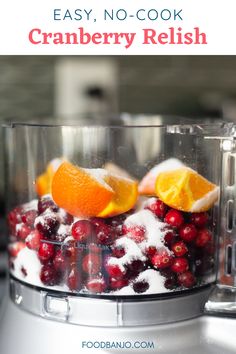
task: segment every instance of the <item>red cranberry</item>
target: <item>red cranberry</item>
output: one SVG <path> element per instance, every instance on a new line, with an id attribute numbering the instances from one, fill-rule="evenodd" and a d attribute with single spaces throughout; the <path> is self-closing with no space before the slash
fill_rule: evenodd
<path id="1" fill-rule="evenodd" d="M 40 274 L 40 278 L 43 284 L 49 286 L 53 286 L 59 283 L 60 279 L 58 272 L 51 266 L 53 265 L 44 265 L 41 270 Z"/>
<path id="2" fill-rule="evenodd" d="M 164 221 L 167 223 L 171 226 L 175 228 L 180 228 L 184 222 L 184 218 L 181 212 L 177 210 L 173 209 L 172 209 L 168 211 L 165 217 Z"/>
<path id="3" fill-rule="evenodd" d="M 124 278 L 119 279 L 113 278 L 111 278 L 109 284 L 110 284 L 110 288 L 113 290 L 121 289 L 122 288 L 128 285 L 128 281 L 127 279 L 123 277 Z"/>
<path id="4" fill-rule="evenodd" d="M 145 236 L 146 230 L 144 226 L 134 225 L 123 225 L 122 229 L 122 233 L 133 240 L 137 243 L 139 243 L 145 240 Z"/>
<path id="5" fill-rule="evenodd" d="M 22 249 L 25 248 L 25 243 L 20 241 L 18 242 L 17 242 L 10 244 L 8 248 L 9 254 L 10 256 L 15 258 Z"/>
<path id="6" fill-rule="evenodd" d="M 191 242 L 195 239 L 197 235 L 197 231 L 196 227 L 192 224 L 186 224 L 182 226 L 179 232 L 179 234 L 182 240 L 184 240 L 186 242 Z"/>
<path id="7" fill-rule="evenodd" d="M 119 265 L 113 264 L 111 264 L 105 263 L 105 268 L 107 272 L 111 278 L 115 278 L 118 279 L 123 277 L 125 273 L 125 270 L 121 269 Z"/>
<path id="8" fill-rule="evenodd" d="M 55 234 L 56 234 L 57 231 L 59 227 L 59 222 L 56 214 L 55 213 L 51 213 L 47 214 L 46 212 L 46 214 L 39 216 L 41 217 L 36 218 L 36 229 L 46 237 L 49 237 Z"/>
<path id="9" fill-rule="evenodd" d="M 58 208 L 52 199 L 48 196 L 45 196 L 40 199 L 39 198 L 38 205 L 38 210 L 39 214 L 40 214 L 44 213 L 47 209 L 51 209 L 52 211 L 57 212 L 58 210 Z"/>
<path id="10" fill-rule="evenodd" d="M 11 225 L 16 225 L 16 224 L 21 222 L 22 221 L 21 219 L 21 215 L 22 209 L 20 207 L 16 207 L 16 208 L 9 212 L 8 215 L 7 220 L 8 218 L 8 223 Z"/>
<path id="11" fill-rule="evenodd" d="M 97 274 L 101 269 L 101 258 L 95 253 L 91 253 L 87 255 L 86 255 L 83 260 L 82 263 L 82 267 L 84 271 L 85 272 L 89 274 Z"/>
<path id="12" fill-rule="evenodd" d="M 170 289 L 168 290 L 173 290 L 175 287 L 176 289 L 177 283 L 176 275 L 173 273 L 170 274 L 170 275 L 166 277 L 166 279 L 164 283 L 165 288 Z"/>
<path id="13" fill-rule="evenodd" d="M 186 272 L 189 268 L 189 264 L 187 259 L 185 258 L 181 257 L 179 258 L 175 258 L 173 261 L 173 263 L 171 267 L 172 271 L 176 273 L 181 273 Z"/>
<path id="14" fill-rule="evenodd" d="M 149 204 L 144 208 L 150 210 L 153 214 L 157 216 L 158 218 L 163 219 L 166 214 L 168 209 L 167 205 L 160 200 L 159 199 L 155 199 L 155 200 L 149 203 Z"/>
<path id="15" fill-rule="evenodd" d="M 109 245 L 113 243 L 115 236 L 115 234 L 113 229 L 110 225 L 106 225 L 104 222 L 102 225 L 102 223 L 98 226 L 96 226 L 96 235 L 98 242 L 99 243 L 103 245 Z"/>
<path id="16" fill-rule="evenodd" d="M 28 274 L 26 269 L 22 266 L 21 268 L 21 272 L 24 277 L 28 276 L 26 275 Z"/>
<path id="17" fill-rule="evenodd" d="M 187 247 L 183 241 L 179 241 L 172 245 L 172 248 L 171 248 L 175 255 L 175 256 L 179 257 L 183 256 L 188 252 L 188 248 Z"/>
<path id="18" fill-rule="evenodd" d="M 40 246 L 40 240 L 42 239 L 42 235 L 40 234 L 38 230 L 33 230 L 27 237 L 25 241 L 26 241 L 26 245 L 29 249 L 34 250 L 38 250 Z"/>
<path id="19" fill-rule="evenodd" d="M 101 246 L 96 244 L 97 243 L 89 243 L 88 246 L 88 251 L 94 253 L 100 254 L 102 251 Z"/>
<path id="20" fill-rule="evenodd" d="M 63 245 L 63 247 L 64 253 L 67 258 L 74 259 L 76 255 L 77 248 L 76 247 L 76 241 L 74 240 L 68 240 L 70 241 L 66 241 Z"/>
<path id="21" fill-rule="evenodd" d="M 149 246 L 146 250 L 146 254 L 150 257 L 151 257 L 155 254 L 157 253 L 157 248 L 154 246 Z"/>
<path id="22" fill-rule="evenodd" d="M 28 235 L 30 234 L 31 230 L 27 225 L 23 224 L 19 224 L 17 227 L 17 235 L 20 239 L 25 240 Z"/>
<path id="23" fill-rule="evenodd" d="M 118 247 L 114 247 L 112 250 L 112 256 L 116 257 L 117 258 L 122 258 L 126 253 L 124 248 L 120 246 L 116 246 Z"/>
<path id="24" fill-rule="evenodd" d="M 199 227 L 203 227 L 207 225 L 209 218 L 208 214 L 205 212 L 201 212 L 199 213 L 192 213 L 190 218 L 192 223 L 196 226 Z"/>
<path id="25" fill-rule="evenodd" d="M 81 278 L 78 270 L 74 267 L 73 267 L 70 272 L 67 279 L 67 286 L 68 286 L 70 290 L 74 291 L 75 290 L 80 290 L 81 288 Z"/>
<path id="26" fill-rule="evenodd" d="M 94 226 L 90 221 L 86 220 L 79 220 L 72 225 L 72 235 L 74 238 L 75 239 L 80 242 L 86 242 L 88 239 L 93 237 L 94 233 Z"/>
<path id="27" fill-rule="evenodd" d="M 68 213 L 66 211 L 64 216 L 63 214 L 62 222 L 63 224 L 70 225 L 73 223 L 74 219 L 74 217 Z"/>
<path id="28" fill-rule="evenodd" d="M 174 230 L 169 230 L 169 231 L 165 233 L 164 240 L 164 244 L 169 247 L 171 247 L 171 246 L 174 241 L 176 237 Z"/>
<path id="29" fill-rule="evenodd" d="M 136 293 L 143 293 L 148 290 L 149 287 L 149 283 L 147 281 L 143 280 L 141 281 L 137 281 L 133 283 L 133 288 Z"/>
<path id="30" fill-rule="evenodd" d="M 135 277 L 146 268 L 146 263 L 140 260 L 133 260 L 132 262 L 126 265 L 127 271 L 127 277 L 129 278 L 133 278 Z"/>
<path id="31" fill-rule="evenodd" d="M 170 266 L 172 266 L 171 265 L 173 261 L 173 256 L 169 254 L 165 251 L 160 251 L 162 252 L 158 252 L 151 258 L 151 262 L 153 266 L 160 269 L 166 268 Z"/>
<path id="32" fill-rule="evenodd" d="M 97 278 L 92 278 L 87 281 L 86 288 L 92 293 L 100 293 L 105 291 L 106 289 L 106 283 L 103 277 L 95 277 Z"/>
<path id="33" fill-rule="evenodd" d="M 124 214 L 123 214 L 110 218 L 106 219 L 106 223 L 112 226 L 112 227 L 116 228 L 122 225 L 125 219 L 126 219 L 126 215 Z"/>
<path id="34" fill-rule="evenodd" d="M 189 271 L 179 274 L 178 275 L 178 281 L 179 285 L 183 286 L 187 288 L 190 288 L 196 284 L 196 279 L 194 275 Z"/>
<path id="35" fill-rule="evenodd" d="M 33 228 L 35 220 L 38 214 L 36 210 L 30 210 L 26 212 L 22 215 L 22 222 L 28 226 L 32 228 Z"/>
<path id="36" fill-rule="evenodd" d="M 211 232 L 207 229 L 203 229 L 198 231 L 197 237 L 195 242 L 197 247 L 204 247 L 212 240 L 212 236 Z"/>
<path id="37" fill-rule="evenodd" d="M 41 243 L 38 252 L 38 256 L 41 262 L 44 263 L 50 260 L 54 255 L 54 245 L 50 243 L 42 242 Z"/>
<path id="38" fill-rule="evenodd" d="M 53 262 L 54 268 L 58 271 L 64 272 L 66 270 L 67 262 L 65 256 L 63 254 L 62 250 L 57 250 L 54 257 Z"/>

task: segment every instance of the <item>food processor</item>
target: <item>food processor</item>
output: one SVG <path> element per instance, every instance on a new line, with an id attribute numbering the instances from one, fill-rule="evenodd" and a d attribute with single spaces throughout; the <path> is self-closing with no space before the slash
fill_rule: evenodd
<path id="1" fill-rule="evenodd" d="M 106 126 L 99 125 L 62 124 L 10 123 L 4 127 L 7 216 L 9 235 L 9 291 L 6 295 L 1 309 L 0 332 L 0 352 L 6 354 L 37 354 L 74 352 L 125 353 L 220 353 L 230 354 L 236 352 L 235 328 L 236 302 L 235 274 L 236 270 L 235 214 L 235 127 L 233 123 L 139 125 L 129 124 Z"/>

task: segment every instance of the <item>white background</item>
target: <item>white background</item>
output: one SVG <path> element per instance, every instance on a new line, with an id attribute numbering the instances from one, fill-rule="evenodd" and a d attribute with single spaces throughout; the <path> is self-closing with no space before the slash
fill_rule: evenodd
<path id="1" fill-rule="evenodd" d="M 0 4 L 0 55 L 21 54 L 82 55 L 122 55 L 177 54 L 236 54 L 236 0 L 231 0 L 142 0 L 105 0 L 101 1 L 93 0 L 51 0 L 47 1 L 21 0 L 2 0 Z M 28 39 L 29 31 L 34 28 L 39 28 L 46 32 L 76 32 L 79 26 L 90 32 L 137 32 L 136 38 L 132 46 L 128 50 L 122 45 L 38 45 L 32 45 Z M 201 31 L 206 32 L 208 45 L 142 45 L 142 28 L 153 28 L 159 33 L 165 31 L 171 26 L 176 27 L 181 26 L 185 32 L 192 31 L 194 27 L 200 27 Z M 163 21 L 159 20 L 153 21 L 139 21 L 131 18 L 126 21 L 104 22 L 103 17 L 103 10 L 125 8 L 129 14 L 134 14 L 138 8 L 162 10 L 166 8 L 171 9 L 182 9 L 183 21 L 179 22 Z M 53 21 L 53 8 L 70 9 L 93 9 L 97 19 L 96 23 L 84 21 Z"/>

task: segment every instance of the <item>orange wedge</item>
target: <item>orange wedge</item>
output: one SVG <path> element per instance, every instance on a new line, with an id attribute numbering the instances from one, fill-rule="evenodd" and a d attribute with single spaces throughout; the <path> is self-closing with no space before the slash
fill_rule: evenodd
<path id="1" fill-rule="evenodd" d="M 184 164 L 179 160 L 175 158 L 170 158 L 153 167 L 143 178 L 140 182 L 138 188 L 139 194 L 142 195 L 155 195 L 155 185 L 157 177 L 161 172 L 163 172 L 177 169 L 184 166 Z"/>
<path id="2" fill-rule="evenodd" d="M 37 178 L 35 183 L 36 187 L 36 191 L 39 196 L 42 196 L 51 192 L 51 185 L 53 177 L 56 171 L 64 159 L 60 158 L 56 158 L 51 161 L 48 164 L 45 172 L 38 177 Z"/>
<path id="3" fill-rule="evenodd" d="M 138 183 L 135 181 L 127 178 L 123 178 L 119 176 L 113 175 L 107 175 L 104 179 L 107 184 L 111 187 L 115 194 L 110 202 L 107 206 L 102 212 L 97 215 L 100 217 L 109 217 L 121 214 L 133 208 L 137 200 L 138 192 Z"/>
<path id="4" fill-rule="evenodd" d="M 180 210 L 187 212 L 198 212 L 207 211 L 215 202 L 218 199 L 219 189 L 216 185 L 210 182 L 195 171 L 187 167 L 183 167 L 172 171 L 168 171 L 160 173 L 157 177 L 155 186 L 156 194 L 161 200 L 169 206 L 174 208 Z"/>
<path id="5" fill-rule="evenodd" d="M 93 217 L 97 215 L 104 210 L 113 197 L 114 196 L 114 192 L 110 186 L 105 183 L 103 179 L 106 170 L 98 169 L 92 169 L 90 170 L 77 167 L 68 162 L 63 162 L 55 174 L 52 181 L 52 196 L 56 204 L 60 207 L 65 209 L 69 213 L 75 216 Z"/>

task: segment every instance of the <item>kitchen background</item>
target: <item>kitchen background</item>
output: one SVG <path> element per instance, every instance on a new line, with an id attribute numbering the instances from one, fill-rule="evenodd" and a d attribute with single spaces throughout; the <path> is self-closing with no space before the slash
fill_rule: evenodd
<path id="1" fill-rule="evenodd" d="M 28 56 L 0 56 L 0 119 L 11 118 L 19 120 L 26 120 L 46 116 L 83 114 L 97 112 L 102 115 L 108 112 L 150 113 L 169 114 L 194 117 L 210 117 L 219 118 L 223 116 L 230 119 L 236 119 L 236 57 L 224 56 L 162 56 L 84 57 Z M 3 185 L 3 166 L 1 157 L 0 162 L 0 210 L 2 217 L 4 208 Z M 0 223 L 0 252 L 5 250 L 5 233 L 3 223 Z M 0 255 L 0 276 L 5 276 L 4 265 L 6 258 Z M 4 151 L 0 143 L 0 152 Z"/>

